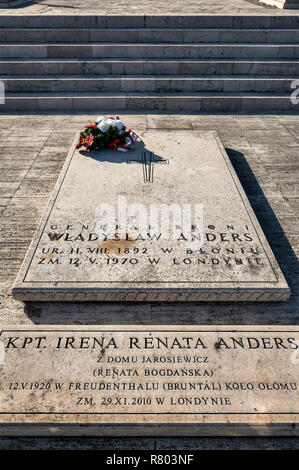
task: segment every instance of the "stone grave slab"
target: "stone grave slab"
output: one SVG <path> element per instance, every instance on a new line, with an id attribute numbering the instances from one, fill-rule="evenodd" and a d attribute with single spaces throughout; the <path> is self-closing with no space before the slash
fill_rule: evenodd
<path id="1" fill-rule="evenodd" d="M 21 300 L 104 301 L 281 301 L 289 298 L 289 289 L 223 146 L 216 132 L 155 132 L 141 133 L 141 140 L 132 152 L 124 153 L 107 150 L 90 154 L 77 150 L 72 146 L 42 220 L 30 247 L 13 288 L 14 295 Z"/>
<path id="2" fill-rule="evenodd" d="M 299 326 L 72 326 L 1 326 L 0 401 L 0 435 L 141 435 L 287 435 L 299 435 L 299 367 Z"/>

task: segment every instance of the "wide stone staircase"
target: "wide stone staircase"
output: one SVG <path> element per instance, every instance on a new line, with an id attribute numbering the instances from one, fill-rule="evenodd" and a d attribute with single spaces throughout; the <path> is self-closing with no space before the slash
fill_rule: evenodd
<path id="1" fill-rule="evenodd" d="M 1 15 L 0 20 L 0 79 L 5 85 L 5 104 L 0 105 L 0 112 L 23 111 L 38 111 L 143 110 L 212 112 L 273 111 L 298 111 L 299 106 L 291 103 L 292 81 L 299 78 L 299 16 L 158 16 L 135 15 L 131 16 L 77 16 L 73 15 L 29 16 Z"/>

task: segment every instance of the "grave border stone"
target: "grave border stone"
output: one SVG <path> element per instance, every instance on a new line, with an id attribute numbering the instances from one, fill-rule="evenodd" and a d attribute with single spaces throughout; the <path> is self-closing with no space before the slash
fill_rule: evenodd
<path id="1" fill-rule="evenodd" d="M 297 351 L 292 347 L 288 349 L 272 348 L 267 338 L 281 338 L 286 345 L 289 337 L 299 338 L 299 327 L 292 325 L 285 326 L 271 325 L 173 325 L 169 326 L 161 325 L 109 325 L 101 326 L 71 325 L 67 326 L 57 325 L 25 325 L 21 326 L 1 326 L 0 331 L 0 339 L 7 347 L 10 336 L 19 338 L 15 341 L 16 348 L 11 348 L 7 354 L 19 354 L 22 358 L 29 354 L 40 355 L 35 369 L 41 365 L 41 377 L 45 378 L 50 371 L 44 367 L 43 356 L 51 355 L 55 349 L 58 337 L 63 339 L 73 337 L 77 334 L 85 338 L 84 349 L 71 349 L 66 363 L 51 360 L 50 374 L 55 382 L 55 368 L 66 367 L 66 382 L 72 378 L 77 366 L 75 358 L 80 354 L 86 354 L 90 359 L 92 368 L 98 353 L 86 348 L 86 338 L 93 335 L 98 336 L 106 334 L 106 338 L 114 337 L 118 346 L 117 334 L 125 338 L 124 344 L 128 346 L 130 337 L 140 337 L 142 345 L 144 339 L 159 337 L 163 339 L 166 332 L 169 338 L 174 333 L 179 342 L 186 333 L 189 337 L 200 338 L 208 349 L 191 349 L 191 354 L 206 354 L 210 361 L 210 366 L 221 376 L 218 380 L 230 380 L 215 365 L 215 355 L 225 362 L 228 356 L 234 356 L 234 371 L 241 370 L 245 373 L 242 377 L 258 382 L 263 380 L 262 368 L 255 366 L 256 361 L 264 365 L 267 377 L 272 369 L 276 372 L 273 380 L 282 381 L 286 370 L 288 379 L 294 382 L 298 375 L 298 366 L 295 361 L 291 361 L 291 355 Z M 177 408 L 171 413 L 160 412 L 157 419 L 152 417 L 157 415 L 156 411 L 140 413 L 131 410 L 113 413 L 103 409 L 101 413 L 88 410 L 77 412 L 58 413 L 52 408 L 50 412 L 36 411 L 34 402 L 32 411 L 25 412 L 7 412 L 7 404 L 2 400 L 2 406 L 6 406 L 6 412 L 0 411 L 0 436 L 34 435 L 45 436 L 102 436 L 107 435 L 122 436 L 126 435 L 135 436 L 139 435 L 176 436 L 184 435 L 195 436 L 299 436 L 299 411 L 294 410 L 295 397 L 287 399 L 286 392 L 281 389 L 284 409 L 280 414 L 270 403 L 267 392 L 262 392 L 265 402 L 265 410 L 261 401 L 258 408 L 245 412 L 231 410 L 226 412 L 221 411 L 191 413 L 177 412 Z M 215 351 L 214 341 L 228 340 L 233 334 L 240 343 L 240 337 L 253 338 L 264 339 L 263 347 L 259 347 L 258 354 L 265 355 L 265 359 L 254 357 L 257 353 L 255 348 L 226 349 L 218 346 L 219 350 Z M 2 361 L 2 388 L 0 394 L 4 393 L 5 381 L 15 380 L 14 371 L 9 376 Z M 238 390 L 242 394 L 237 407 L 255 406 L 255 401 L 248 398 L 244 405 L 244 391 Z M 36 348 L 36 343 L 27 340 L 35 335 L 45 338 L 42 348 Z M 186 349 L 174 349 L 171 354 L 167 348 L 164 353 L 169 355 L 186 354 Z M 140 356 L 155 354 L 155 348 L 140 349 Z M 113 349 L 118 354 L 133 354 L 133 350 Z M 48 392 L 39 391 L 43 396 L 43 406 L 51 408 L 51 402 L 44 404 Z M 8 404 L 19 406 L 12 398 L 14 392 L 9 391 L 11 396 L 7 396 Z M 253 362 L 247 364 L 246 354 L 253 356 Z M 247 365 L 247 376 L 243 365 L 237 363 L 243 359 Z M 106 350 L 100 354 L 111 354 L 110 348 Z M 10 367 L 16 362 L 9 358 Z M 22 347 L 21 342 L 26 339 L 26 346 Z M 282 362 L 277 364 L 278 357 L 282 358 Z M 290 412 L 284 410 L 290 404 Z M 55 334 L 55 342 L 50 335 Z M 32 375 L 30 371 L 31 376 L 36 376 L 36 369 Z M 202 364 L 201 369 L 208 366 Z M 89 380 L 97 380 L 91 376 Z M 197 422 L 194 415 L 198 416 Z M 298 393 L 298 389 L 292 392 Z"/>
<path id="2" fill-rule="evenodd" d="M 246 211 L 250 218 L 255 231 L 277 281 L 270 281 L 254 282 L 248 288 L 249 282 L 240 282 L 237 287 L 233 282 L 227 287 L 215 287 L 216 283 L 210 282 L 205 285 L 203 281 L 193 281 L 198 283 L 202 282 L 201 287 L 192 286 L 192 281 L 188 287 L 165 288 L 161 287 L 148 287 L 144 281 L 140 287 L 120 286 L 112 283 L 109 287 L 95 287 L 89 283 L 77 285 L 75 281 L 71 284 L 58 287 L 64 283 L 60 281 L 26 281 L 27 274 L 45 227 L 76 151 L 75 145 L 78 140 L 79 133 L 76 135 L 40 223 L 31 243 L 12 290 L 15 298 L 26 301 L 136 301 L 140 302 L 147 301 L 239 301 L 286 301 L 290 295 L 290 290 L 252 208 L 244 190 L 216 131 L 180 131 L 178 135 L 201 135 L 213 136 L 224 159 L 233 182 L 237 189 Z M 143 134 L 149 133 L 153 134 L 158 131 L 148 131 Z"/>

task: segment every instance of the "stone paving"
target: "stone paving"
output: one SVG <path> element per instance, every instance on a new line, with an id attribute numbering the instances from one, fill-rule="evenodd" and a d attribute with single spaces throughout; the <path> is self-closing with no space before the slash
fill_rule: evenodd
<path id="1" fill-rule="evenodd" d="M 138 131 L 150 129 L 187 130 L 205 129 L 218 131 L 267 238 L 292 291 L 290 301 L 278 304 L 264 303 L 218 304 L 210 303 L 163 304 L 159 303 L 136 304 L 70 303 L 23 303 L 14 300 L 11 295 L 11 287 L 65 159 L 75 133 L 80 128 L 93 116 L 82 115 L 50 114 L 44 115 L 28 114 L 0 116 L 0 324 L 228 324 L 299 324 L 299 269 L 298 265 L 299 243 L 299 138 L 299 116 L 280 115 L 172 115 L 167 119 L 163 115 L 141 113 L 121 116 L 129 126 Z M 299 11 L 280 10 L 260 5 L 256 0 L 173 0 L 170 13 L 168 3 L 162 0 L 139 0 L 135 2 L 120 0 L 115 4 L 106 5 L 98 0 L 41 0 L 20 8 L 0 9 L 0 15 L 32 15 L 53 14 L 61 15 L 116 14 L 120 15 L 143 14 L 169 14 L 298 15 Z M 178 438 L 91 439 L 73 438 L 0 438 L 0 449 L 59 449 L 190 449 L 292 449 L 299 448 L 299 438 Z"/>
<path id="2" fill-rule="evenodd" d="M 120 14 L 124 15 L 133 14 L 200 14 L 233 14 L 278 15 L 299 14 L 299 12 L 294 11 L 282 10 L 264 5 L 259 4 L 258 0 L 193 0 L 186 2 L 183 0 L 173 0 L 171 4 L 171 12 L 169 9 L 169 4 L 163 0 L 138 0 L 134 2 L 129 0 L 119 0 L 115 3 L 105 4 L 98 0 L 43 0 L 39 1 L 33 1 L 23 6 L 7 9 L 0 10 L 0 14 L 31 14 L 35 15 L 44 14 L 63 14 L 67 15 L 86 14 L 97 14 L 101 15 L 110 14 Z"/>
<path id="3" fill-rule="evenodd" d="M 11 298 L 11 287 L 65 159 L 76 130 L 83 127 L 93 115 L 40 115 L 0 116 L 1 139 L 0 158 L 0 324 L 59 323 L 67 324 L 72 322 L 81 324 L 130 323 L 146 324 L 165 323 L 246 323 L 278 323 L 295 324 L 299 322 L 298 296 L 299 292 L 298 274 L 299 232 L 299 185 L 298 181 L 299 159 L 299 116 L 225 115 L 171 115 L 165 120 L 165 115 L 147 114 L 121 115 L 127 124 L 138 132 L 146 129 L 193 130 L 200 129 L 217 130 L 228 152 L 271 246 L 292 290 L 290 301 L 275 305 L 264 303 L 241 304 L 186 303 L 182 305 L 149 303 L 131 305 L 119 303 L 114 304 L 94 303 L 31 303 L 24 304 Z"/>
<path id="4" fill-rule="evenodd" d="M 298 181 L 299 159 L 299 116 L 284 115 L 169 115 L 165 120 L 165 114 L 137 113 L 120 116 L 127 124 L 138 132 L 149 129 L 158 129 L 171 131 L 204 129 L 218 131 L 267 238 L 292 291 L 291 300 L 281 303 L 186 303 L 182 304 L 144 303 L 83 303 L 40 302 L 24 304 L 12 298 L 11 287 L 68 152 L 76 131 L 84 126 L 93 115 L 70 115 L 62 114 L 28 115 L 24 114 L 0 116 L 0 324 L 229 324 L 299 324 L 299 270 L 298 266 L 299 242 L 299 185 Z M 26 438 L 0 438 L 0 449 L 47 449 L 51 448 L 70 449 L 166 449 L 245 448 L 261 449 L 265 448 L 294 449 L 299 447 L 299 438 L 234 438 L 233 442 L 226 438 L 159 439 L 145 438 L 138 439 Z"/>

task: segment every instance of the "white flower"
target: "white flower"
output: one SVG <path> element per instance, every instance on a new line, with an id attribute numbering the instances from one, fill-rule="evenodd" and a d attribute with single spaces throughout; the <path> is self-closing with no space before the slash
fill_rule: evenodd
<path id="1" fill-rule="evenodd" d="M 106 118 L 103 116 L 98 116 L 95 122 L 98 123 L 99 123 Z"/>
<path id="2" fill-rule="evenodd" d="M 109 122 L 104 119 L 98 124 L 97 128 L 103 132 L 104 133 L 108 131 L 109 127 Z"/>
<path id="3" fill-rule="evenodd" d="M 119 130 L 121 130 L 125 127 L 123 122 L 122 121 L 117 119 L 117 120 L 114 121 L 114 126 Z"/>
<path id="4" fill-rule="evenodd" d="M 110 118 L 107 120 L 107 122 L 109 126 L 113 126 L 114 128 L 115 124 L 115 120 Z"/>
<path id="5" fill-rule="evenodd" d="M 124 128 L 125 127 L 123 122 L 118 119 L 110 118 L 105 118 L 105 116 L 99 116 L 96 121 L 97 125 L 98 123 L 97 128 L 99 129 L 103 132 L 107 132 L 108 128 L 111 126 L 118 130 L 118 131 L 122 131 Z"/>

